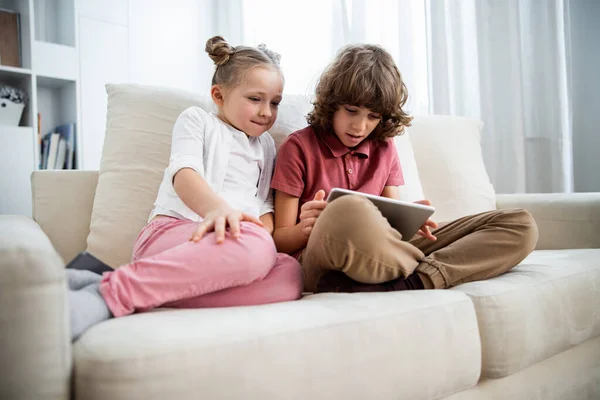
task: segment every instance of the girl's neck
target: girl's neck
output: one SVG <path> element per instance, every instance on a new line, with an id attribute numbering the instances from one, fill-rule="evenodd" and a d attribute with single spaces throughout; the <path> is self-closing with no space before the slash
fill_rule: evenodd
<path id="1" fill-rule="evenodd" d="M 216 113 L 217 118 L 221 120 L 224 123 L 240 132 L 244 133 L 244 135 L 248 138 L 250 138 L 250 136 L 244 132 L 237 128 L 227 120 L 227 118 L 219 111 L 220 112 Z"/>

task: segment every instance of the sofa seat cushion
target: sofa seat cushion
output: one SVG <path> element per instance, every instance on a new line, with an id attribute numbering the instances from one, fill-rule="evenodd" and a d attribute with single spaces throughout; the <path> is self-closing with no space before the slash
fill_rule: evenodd
<path id="1" fill-rule="evenodd" d="M 90 329 L 74 346 L 76 397 L 88 399 L 179 399 L 296 399 L 329 398 L 425 399 L 440 398 L 474 386 L 480 377 L 481 350 L 474 308 L 469 298 L 462 293 L 449 291 L 359 294 L 322 294 L 309 296 L 299 301 L 251 307 L 185 310 L 160 310 L 109 320 Z"/>
<path id="2" fill-rule="evenodd" d="M 452 290 L 469 294 L 475 306 L 481 334 L 483 364 L 482 376 L 488 378 L 500 378 L 510 375 L 589 339 L 600 335 L 600 249 L 577 249 L 573 250 L 557 250 L 535 251 L 519 265 L 507 273 L 490 280 L 460 285 Z"/>

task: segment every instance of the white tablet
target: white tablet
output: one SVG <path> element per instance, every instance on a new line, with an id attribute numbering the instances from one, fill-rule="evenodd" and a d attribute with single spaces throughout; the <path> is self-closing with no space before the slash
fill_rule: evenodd
<path id="1" fill-rule="evenodd" d="M 407 241 L 411 239 L 434 212 L 435 208 L 431 206 L 424 205 L 378 196 L 340 188 L 333 188 L 328 196 L 327 201 L 330 202 L 342 196 L 351 194 L 364 196 L 374 203 L 393 228 L 395 228 L 402 236 L 402 240 Z"/>

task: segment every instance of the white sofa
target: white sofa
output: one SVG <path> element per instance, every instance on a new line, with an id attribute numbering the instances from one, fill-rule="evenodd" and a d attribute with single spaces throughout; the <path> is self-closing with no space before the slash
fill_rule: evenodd
<path id="1" fill-rule="evenodd" d="M 397 140 L 407 184 L 401 195 L 408 200 L 423 196 L 433 200 L 439 220 L 493 208 L 520 207 L 529 209 L 539 225 L 540 237 L 537 249 L 515 269 L 494 279 L 462 285 L 449 290 L 364 294 L 331 294 L 309 295 L 299 301 L 254 307 L 186 310 L 159 310 L 106 321 L 90 329 L 77 343 L 70 344 L 65 299 L 64 263 L 86 248 L 115 266 L 127 261 L 135 235 L 145 222 L 169 156 L 170 130 L 178 113 L 189 105 L 208 107 L 207 98 L 158 88 L 130 85 L 108 85 L 107 130 L 100 171 L 39 171 L 32 174 L 33 218 L 0 215 L 0 399 L 84 399 L 88 400 L 155 399 L 453 399 L 600 399 L 600 194 L 495 195 L 484 168 L 479 145 L 481 122 L 451 117 L 417 117 L 409 133 Z M 289 132 L 304 125 L 303 115 L 310 105 L 304 98 L 287 97 L 281 105 L 279 121 L 272 131 L 278 146 Z"/>

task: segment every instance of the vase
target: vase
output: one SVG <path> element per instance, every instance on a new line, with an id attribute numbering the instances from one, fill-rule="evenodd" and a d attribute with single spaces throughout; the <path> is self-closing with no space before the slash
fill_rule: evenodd
<path id="1" fill-rule="evenodd" d="M 0 98 L 0 125 L 18 126 L 25 107 L 24 103 L 16 103 L 4 98 Z"/>

